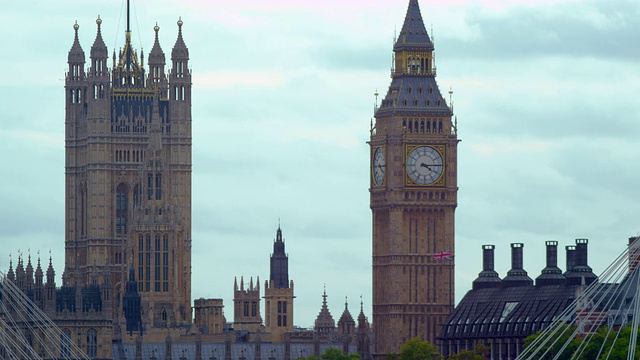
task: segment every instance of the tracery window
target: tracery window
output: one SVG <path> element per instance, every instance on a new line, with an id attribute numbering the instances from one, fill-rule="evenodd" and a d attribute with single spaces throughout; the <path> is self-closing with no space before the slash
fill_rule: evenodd
<path id="1" fill-rule="evenodd" d="M 87 333 L 87 355 L 92 358 L 98 357 L 97 356 L 97 331 L 94 329 L 90 329 Z"/>
<path id="2" fill-rule="evenodd" d="M 116 234 L 121 235 L 127 233 L 127 186 L 123 183 L 117 187 L 116 194 Z"/>

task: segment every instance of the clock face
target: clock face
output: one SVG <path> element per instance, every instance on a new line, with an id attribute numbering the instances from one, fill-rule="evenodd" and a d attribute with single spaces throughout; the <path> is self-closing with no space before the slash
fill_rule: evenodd
<path id="1" fill-rule="evenodd" d="M 439 151 L 432 147 L 426 146 L 421 146 L 413 149 L 407 159 L 407 172 L 410 178 L 415 182 L 419 184 L 426 185 L 432 184 L 441 178 L 444 169 L 443 158 Z"/>
<path id="2" fill-rule="evenodd" d="M 386 166 L 384 153 L 382 148 L 378 147 L 375 151 L 373 159 L 373 169 L 372 171 L 373 175 L 373 179 L 376 185 L 382 185 L 384 179 Z"/>

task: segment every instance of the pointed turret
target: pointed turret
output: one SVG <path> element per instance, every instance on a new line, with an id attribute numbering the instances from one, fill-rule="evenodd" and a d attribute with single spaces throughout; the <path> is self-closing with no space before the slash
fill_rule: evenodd
<path id="1" fill-rule="evenodd" d="M 149 72 L 148 79 L 148 84 L 158 84 L 158 87 L 162 89 L 166 88 L 166 81 L 165 70 L 166 60 L 165 55 L 160 45 L 159 40 L 159 32 L 160 28 L 157 24 L 154 26 L 155 36 L 155 41 L 151 50 L 148 57 Z M 166 97 L 166 94 L 162 93 L 162 97 Z M 160 86 L 161 83 L 165 86 Z"/>
<path id="2" fill-rule="evenodd" d="M 28 262 L 25 270 L 26 280 L 26 281 L 25 285 L 27 290 L 29 291 L 33 289 L 34 281 L 34 270 L 32 265 L 30 253 L 28 255 Z"/>
<path id="3" fill-rule="evenodd" d="M 183 39 L 182 34 L 182 27 L 183 23 L 180 17 L 177 23 L 178 27 L 178 36 L 175 44 L 172 50 L 172 58 L 175 67 L 177 60 L 183 60 L 185 67 L 181 68 L 178 74 L 182 72 L 186 71 L 186 62 L 189 58 L 189 52 Z"/>
<path id="4" fill-rule="evenodd" d="M 327 333 L 335 331 L 335 322 L 329 310 L 327 305 L 327 301 L 326 286 L 325 286 L 322 297 L 323 298 L 322 305 L 320 312 L 315 321 L 315 331 L 322 333 Z"/>
<path id="5" fill-rule="evenodd" d="M 48 270 L 47 268 L 46 277 L 46 281 L 47 285 L 51 285 L 55 286 L 55 272 L 52 265 L 52 258 L 50 255 Z"/>
<path id="6" fill-rule="evenodd" d="M 79 42 L 78 35 L 79 26 L 76 21 L 73 27 L 75 32 L 74 41 L 70 50 L 68 54 L 69 74 L 68 73 L 69 79 L 74 81 L 83 80 L 84 74 L 85 54 Z"/>
<path id="7" fill-rule="evenodd" d="M 11 254 L 10 256 L 10 262 L 9 269 L 7 273 L 7 278 L 13 282 L 15 283 L 16 279 L 15 278 L 15 274 L 13 268 Z"/>
<path id="8" fill-rule="evenodd" d="M 352 335 L 355 333 L 355 322 L 348 308 L 348 304 L 347 297 L 345 297 L 345 307 L 341 316 L 338 321 L 338 331 L 341 336 Z"/>
<path id="9" fill-rule="evenodd" d="M 274 241 L 273 250 L 270 261 L 270 280 L 273 284 L 274 288 L 289 288 L 288 267 L 288 256 L 285 252 L 285 247 L 280 226 L 278 226 L 276 237 Z"/>
<path id="10" fill-rule="evenodd" d="M 363 306 L 362 295 L 361 297 L 361 303 L 360 312 L 358 317 L 357 334 L 357 351 L 360 356 L 361 360 L 368 360 L 371 358 L 370 353 L 370 340 L 369 335 L 370 329 L 370 325 L 364 313 Z"/>
<path id="11" fill-rule="evenodd" d="M 44 285 L 43 284 L 44 274 L 41 265 L 41 260 L 39 255 L 37 261 L 37 266 L 35 272 L 35 285 L 40 286 Z"/>
<path id="12" fill-rule="evenodd" d="M 104 41 L 101 34 L 101 25 L 102 21 L 99 16 L 96 21 L 97 27 L 97 31 L 95 40 L 91 48 L 90 54 L 91 60 L 91 65 L 90 76 L 103 76 L 108 75 L 107 69 L 106 64 L 107 66 L 108 51 Z"/>

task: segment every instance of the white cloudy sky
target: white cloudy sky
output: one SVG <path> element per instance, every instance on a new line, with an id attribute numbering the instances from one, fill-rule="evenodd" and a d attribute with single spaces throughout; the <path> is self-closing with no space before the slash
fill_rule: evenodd
<path id="1" fill-rule="evenodd" d="M 320 308 L 323 283 L 327 285 L 330 307 L 336 320 L 342 311 L 344 296 L 348 296 L 354 313 L 362 293 L 367 315 L 371 315 L 371 218 L 368 195 L 369 175 L 368 133 L 376 88 L 384 95 L 388 86 L 394 28 L 401 29 L 408 0 L 324 0 L 233 0 L 137 1 L 132 28 L 135 47 L 150 51 L 155 22 L 159 22 L 162 48 L 169 54 L 177 34 L 176 18 L 182 15 L 184 36 L 190 51 L 193 82 L 193 296 L 224 298 L 227 318 L 232 319 L 232 287 L 235 276 L 268 278 L 269 254 L 280 217 L 290 259 L 290 276 L 296 284 L 295 324 L 310 327 Z M 459 205 L 456 216 L 456 300 L 462 297 L 481 268 L 481 244 L 496 244 L 496 269 L 503 276 L 510 267 L 509 242 L 525 242 L 525 268 L 533 278 L 543 269 L 544 240 L 558 240 L 563 248 L 578 238 L 590 238 L 589 260 L 597 274 L 623 249 L 629 236 L 638 234 L 640 207 L 640 139 L 640 61 L 640 1 L 509 0 L 421 0 L 421 8 L 428 27 L 434 28 L 439 84 L 444 93 L 452 86 L 459 125 Z M 22 1 L 4 5 L 0 18 L 0 76 L 0 151 L 4 154 L 0 190 L 0 268 L 7 268 L 9 253 L 51 249 L 59 276 L 63 267 L 64 215 L 64 129 L 63 80 L 75 19 L 80 25 L 80 40 L 87 53 L 94 40 L 97 14 L 103 19 L 103 36 L 110 52 L 123 44 L 124 19 L 121 15 L 121 1 L 72 1 L 46 2 Z M 558 261 L 564 269 L 563 250 Z"/>

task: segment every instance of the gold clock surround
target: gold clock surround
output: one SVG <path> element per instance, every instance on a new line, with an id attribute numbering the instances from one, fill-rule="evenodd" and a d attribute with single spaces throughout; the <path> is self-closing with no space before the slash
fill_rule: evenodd
<path id="1" fill-rule="evenodd" d="M 446 166 L 447 168 L 446 159 L 445 145 L 421 144 L 412 144 L 410 145 L 406 145 L 405 149 L 404 164 L 404 170 L 405 186 L 414 187 L 446 187 Z M 437 180 L 433 182 L 428 184 L 424 184 L 414 181 L 410 176 L 407 170 L 407 163 L 410 155 L 413 150 L 421 147 L 429 147 L 433 149 L 438 152 L 442 159 L 443 164 L 443 168 L 442 172 Z"/>

